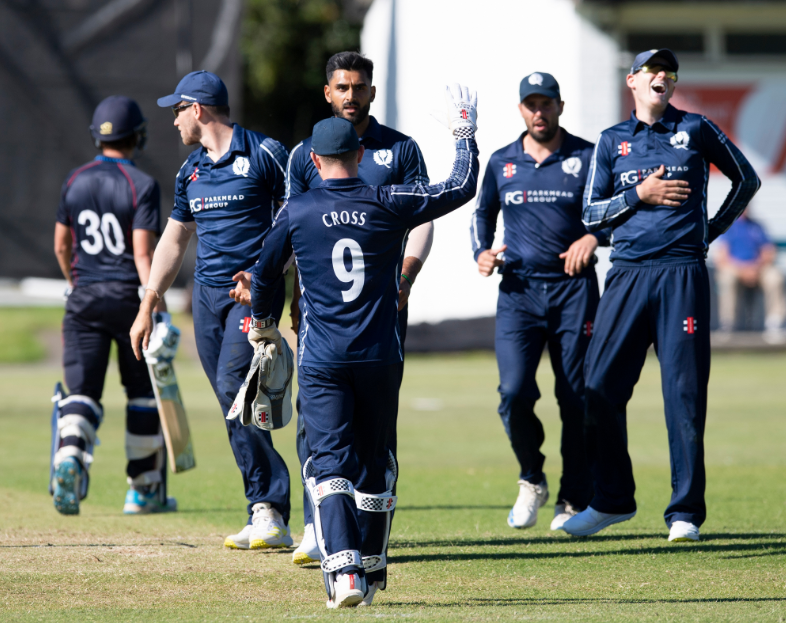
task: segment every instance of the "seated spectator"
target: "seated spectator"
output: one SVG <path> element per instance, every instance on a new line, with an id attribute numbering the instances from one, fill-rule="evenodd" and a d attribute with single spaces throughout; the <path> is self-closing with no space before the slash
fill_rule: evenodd
<path id="1" fill-rule="evenodd" d="M 716 241 L 713 259 L 716 269 L 716 280 L 719 292 L 719 317 L 721 331 L 730 331 L 735 328 L 739 286 L 750 288 L 759 286 L 763 289 L 765 304 L 765 328 L 769 336 L 774 337 L 780 336 L 786 310 L 783 287 L 784 278 L 780 271 L 774 264 L 777 252 L 775 247 L 759 223 L 750 218 L 747 209 L 723 236 Z"/>

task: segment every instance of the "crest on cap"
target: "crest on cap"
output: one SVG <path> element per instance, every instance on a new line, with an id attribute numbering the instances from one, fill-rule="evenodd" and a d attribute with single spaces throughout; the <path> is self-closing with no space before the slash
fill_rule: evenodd
<path id="1" fill-rule="evenodd" d="M 111 135 L 113 131 L 113 126 L 111 122 L 107 121 L 99 125 L 99 131 L 101 135 Z"/>
<path id="2" fill-rule="evenodd" d="M 529 84 L 534 85 L 542 86 L 543 82 L 543 76 L 539 73 L 534 73 L 529 76 L 528 80 Z"/>

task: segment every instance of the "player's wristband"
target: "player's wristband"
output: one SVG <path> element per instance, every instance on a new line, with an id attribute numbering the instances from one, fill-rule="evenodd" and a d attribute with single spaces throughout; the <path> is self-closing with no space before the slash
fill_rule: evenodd
<path id="1" fill-rule="evenodd" d="M 405 274 L 403 273 L 400 274 L 401 278 L 404 278 L 410 285 L 410 287 L 413 287 L 414 285 L 413 281 Z"/>
<path id="2" fill-rule="evenodd" d="M 275 325 L 275 320 L 273 317 L 269 317 L 260 320 L 253 317 L 252 318 L 249 324 L 250 328 L 259 329 L 263 329 L 268 328 Z"/>

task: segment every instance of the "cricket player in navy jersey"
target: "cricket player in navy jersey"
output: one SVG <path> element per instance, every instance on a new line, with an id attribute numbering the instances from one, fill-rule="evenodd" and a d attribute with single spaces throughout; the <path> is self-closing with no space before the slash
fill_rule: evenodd
<path id="1" fill-rule="evenodd" d="M 334 116 L 346 119 L 352 123 L 366 152 L 366 157 L 360 162 L 358 175 L 365 184 L 381 186 L 396 184 L 428 184 L 428 174 L 420 149 L 413 139 L 379 123 L 369 112 L 376 95 L 376 87 L 372 86 L 373 61 L 355 52 L 342 52 L 331 56 L 326 65 L 327 84 L 324 88 L 325 98 L 332 108 Z M 400 270 L 399 315 L 400 336 L 403 344 L 406 337 L 408 310 L 407 303 L 411 289 L 430 251 L 433 239 L 433 224 L 424 223 L 410 232 L 404 251 Z M 287 197 L 294 197 L 320 185 L 321 181 L 318 171 L 311 159 L 312 138 L 308 137 L 292 149 L 287 168 Z M 315 538 L 310 506 L 304 498 L 305 531 L 303 540 L 293 554 L 293 563 L 302 564 L 318 560 L 319 552 Z M 302 421 L 298 420 L 298 455 L 303 462 L 308 457 Z M 298 332 L 300 290 L 296 286 L 291 311 L 294 331 Z M 396 452 L 395 424 L 393 420 L 391 446 Z"/>
<path id="2" fill-rule="evenodd" d="M 175 499 L 166 497 L 166 460 L 160 422 L 147 365 L 135 359 L 128 333 L 139 308 L 139 287 L 148 281 L 156 238 L 160 232 L 160 193 L 157 181 L 135 167 L 132 156 L 145 145 L 147 124 L 137 103 L 124 96 L 110 96 L 97 105 L 90 128 L 96 147 L 102 151 L 94 160 L 70 172 L 63 186 L 55 230 L 55 251 L 61 270 L 69 284 L 63 328 L 65 382 L 70 393 L 57 401 L 57 443 L 53 450 L 53 473 L 52 490 L 55 508 L 62 514 L 78 514 L 80 502 L 88 493 L 89 473 L 97 431 L 103 419 L 102 396 L 112 340 L 116 343 L 120 375 L 127 396 L 125 441 L 129 489 L 123 511 L 128 514 L 142 514 L 176 509 Z M 166 311 L 163 299 L 156 302 L 156 311 Z"/>
<path id="3" fill-rule="evenodd" d="M 613 231 L 612 263 L 586 359 L 586 431 L 595 492 L 589 507 L 563 524 L 563 530 L 574 535 L 592 535 L 606 526 L 632 518 L 636 514 L 635 487 L 627 446 L 626 409 L 651 344 L 659 358 L 672 468 L 672 498 L 664 514 L 671 541 L 698 541 L 699 528 L 706 518 L 704 455 L 703 444 L 710 365 L 709 321 L 710 317 L 709 283 L 705 262 L 708 245 L 726 231 L 745 208 L 760 186 L 759 178 L 737 147 L 713 123 L 701 115 L 678 110 L 669 104 L 678 78 L 678 59 L 669 49 L 645 51 L 636 57 L 626 81 L 637 105 L 630 119 L 601 132 L 595 149 L 584 199 L 583 220 L 590 230 L 611 226 Z M 732 183 L 731 190 L 713 219 L 708 218 L 706 197 L 710 163 L 715 165 Z"/>
<path id="4" fill-rule="evenodd" d="M 566 520 L 587 506 L 591 497 L 591 481 L 586 458 L 584 438 L 584 359 L 591 335 L 599 298 L 594 252 L 599 243 L 608 244 L 606 232 L 588 234 L 581 220 L 581 206 L 593 145 L 561 128 L 558 122 L 564 108 L 558 83 L 552 75 L 535 71 L 520 82 L 520 111 L 527 128 L 514 142 L 494 153 L 489 160 L 471 226 L 472 247 L 480 274 L 489 277 L 497 266 L 502 276 L 496 318 L 495 350 L 499 366 L 501 403 L 498 410 L 520 466 L 518 498 L 506 521 L 512 528 L 528 528 L 536 525 L 538 509 L 550 496 L 543 468 L 545 457 L 539 450 L 544 440 L 544 429 L 533 408 L 540 395 L 535 376 L 544 348 L 547 344 L 556 380 L 555 389 L 563 425 L 561 443 L 563 472 L 551 528 L 556 531 Z M 500 248 L 492 249 L 499 210 L 504 214 L 504 243 Z"/>
<path id="5" fill-rule="evenodd" d="M 368 186 L 357 175 L 365 151 L 351 123 L 341 118 L 329 118 L 314 126 L 311 157 L 324 182 L 306 194 L 290 198 L 278 215 L 253 272 L 251 295 L 254 328 L 248 339 L 258 344 L 282 339 L 271 316 L 271 295 L 281 281 L 281 270 L 294 251 L 301 278 L 303 296 L 300 301 L 302 330 L 298 353 L 300 407 L 310 454 L 303 469 L 314 512 L 314 521 L 330 608 L 371 604 L 376 590 L 386 587 L 386 551 L 393 510 L 397 499 L 393 492 L 399 468 L 388 444 L 390 421 L 396 417 L 403 355 L 398 320 L 400 257 L 409 230 L 460 207 L 474 195 L 477 181 L 476 97 L 456 84 L 448 93 L 451 125 L 456 141 L 456 157 L 450 178 L 439 185 Z"/>
<path id="6" fill-rule="evenodd" d="M 130 336 L 138 358 L 140 341 L 146 349 L 153 325 L 150 313 L 176 277 L 192 234 L 197 231 L 198 241 L 192 305 L 197 349 L 225 418 L 249 368 L 254 349 L 247 342 L 250 317 L 228 294 L 238 274 L 250 269 L 261 244 L 284 197 L 284 170 L 288 153 L 278 142 L 259 133 L 249 131 L 229 121 L 228 91 L 218 75 L 199 70 L 183 78 L 172 95 L 157 100 L 160 107 L 171 107 L 182 139 L 185 145 L 199 145 L 182 166 L 176 178 L 175 205 L 157 249 L 145 297 Z M 285 462 L 273 447 L 270 432 L 244 427 L 236 420 L 225 420 L 229 441 L 242 476 L 248 503 L 249 523 L 237 534 L 226 537 L 225 547 L 247 549 L 290 546 L 293 542 L 289 533 L 290 494 L 289 477 Z M 279 318 L 283 308 L 283 286 L 270 293 L 271 314 Z"/>

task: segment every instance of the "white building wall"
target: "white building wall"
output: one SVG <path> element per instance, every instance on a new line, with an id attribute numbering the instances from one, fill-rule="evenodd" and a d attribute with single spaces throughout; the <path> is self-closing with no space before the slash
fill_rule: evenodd
<path id="1" fill-rule="evenodd" d="M 423 151 L 432 182 L 448 177 L 453 159 L 453 143 L 448 131 L 431 116 L 430 111 L 444 111 L 444 85 L 456 81 L 478 90 L 479 129 L 478 139 L 482 172 L 491 153 L 516 139 L 525 127 L 517 108 L 519 80 L 533 71 L 551 72 L 559 81 L 566 108 L 561 123 L 568 131 L 593 141 L 601 130 L 619 121 L 619 93 L 618 50 L 614 41 L 576 13 L 572 0 L 455 0 L 449 3 L 438 0 L 375 0 L 367 15 L 362 35 L 362 51 L 374 61 L 377 98 L 371 112 L 384 124 L 394 117 L 396 129 L 415 138 Z M 479 275 L 471 253 L 469 227 L 474 201 L 436 222 L 434 248 L 412 294 L 409 320 L 413 323 L 495 315 L 498 275 L 484 279 Z M 386 87 L 395 84 L 395 111 L 388 110 L 391 103 Z M 391 25 L 395 22 L 395 42 L 391 47 Z M 388 56 L 391 49 L 395 51 L 394 63 Z"/>

